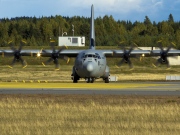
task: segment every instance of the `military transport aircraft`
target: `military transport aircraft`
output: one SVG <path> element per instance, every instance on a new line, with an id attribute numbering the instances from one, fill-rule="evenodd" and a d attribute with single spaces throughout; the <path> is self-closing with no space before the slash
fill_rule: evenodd
<path id="1" fill-rule="evenodd" d="M 57 69 L 59 69 L 59 65 L 58 58 L 62 58 L 66 60 L 67 62 L 69 61 L 69 57 L 76 57 L 74 65 L 72 69 L 72 77 L 73 83 L 77 83 L 80 78 L 84 78 L 87 82 L 88 83 L 93 83 L 96 79 L 101 78 L 103 79 L 105 83 L 109 83 L 110 70 L 107 64 L 106 57 L 117 57 L 122 59 L 121 61 L 120 59 L 119 67 L 124 62 L 129 64 L 130 68 L 133 68 L 132 64 L 130 60 L 131 57 L 142 56 L 148 57 L 151 56 L 160 56 L 160 57 L 157 64 L 155 64 L 157 67 L 158 63 L 166 63 L 169 67 L 169 63 L 167 59 L 168 56 L 172 56 L 180 54 L 180 50 L 169 50 L 172 48 L 168 48 L 168 49 L 164 51 L 162 47 L 158 50 L 135 50 L 132 48 L 128 49 L 130 50 L 123 49 L 125 50 L 96 50 L 95 47 L 95 37 L 94 18 L 94 8 L 92 4 L 91 8 L 90 35 L 90 40 L 89 49 L 85 50 L 70 50 L 64 49 L 67 47 L 60 48 L 59 50 L 55 50 L 54 44 L 53 46 L 54 41 L 51 41 L 51 44 L 52 50 L 22 50 L 22 45 L 20 46 L 18 50 L 13 47 L 10 48 L 13 50 L 4 50 L 3 52 L 6 54 L 13 54 L 14 58 L 11 64 L 12 67 L 17 60 L 21 61 L 21 62 L 24 68 L 27 65 L 21 57 L 22 56 L 30 56 L 36 54 L 37 56 L 50 57 L 47 61 L 42 63 L 44 66 L 52 61 L 53 61 Z"/>
<path id="2" fill-rule="evenodd" d="M 53 49 L 54 51 L 47 50 L 43 51 L 42 55 L 48 54 L 52 54 L 50 53 L 53 52 L 50 59 L 45 63 L 47 63 L 52 60 L 54 60 L 55 64 L 57 64 L 57 62 L 55 62 L 59 56 L 57 55 L 61 55 L 61 57 L 76 57 L 75 63 L 72 70 L 72 78 L 74 83 L 77 83 L 80 78 L 84 78 L 88 83 L 93 83 L 95 79 L 101 78 L 106 82 L 104 83 L 109 83 L 109 79 L 110 73 L 109 67 L 107 66 L 106 57 L 113 57 L 114 53 L 115 55 L 115 57 L 123 57 L 124 62 L 131 63 L 129 57 L 131 53 L 132 57 L 136 55 L 143 55 L 141 54 L 147 55 L 145 54 L 149 55 L 150 53 L 150 51 L 134 50 L 127 51 L 117 50 L 96 50 L 95 47 L 95 37 L 94 18 L 94 8 L 92 4 L 91 11 L 91 17 L 90 36 L 90 40 L 89 49 L 87 50 L 62 50 L 56 51 Z M 58 57 L 53 57 L 56 55 Z"/>

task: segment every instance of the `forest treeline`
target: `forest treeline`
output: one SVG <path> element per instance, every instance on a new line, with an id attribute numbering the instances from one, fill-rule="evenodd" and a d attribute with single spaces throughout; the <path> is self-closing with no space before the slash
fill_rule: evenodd
<path id="1" fill-rule="evenodd" d="M 95 20 L 96 46 L 119 46 L 123 40 L 124 44 L 128 46 L 132 45 L 133 42 L 140 46 L 157 46 L 157 41 L 162 40 L 163 46 L 169 46 L 172 42 L 176 44 L 176 48 L 180 49 L 180 22 L 175 22 L 171 13 L 165 21 L 159 22 L 151 21 L 146 15 L 143 22 L 137 22 L 139 21 L 134 22 L 121 20 L 116 21 L 112 16 L 97 17 Z M 90 24 L 90 18 L 82 17 L 78 16 L 70 17 L 64 17 L 57 15 L 58 16 L 44 17 L 38 17 L 40 18 L 32 17 L 20 17 L 8 19 L 6 18 L 0 19 L 0 46 L 8 46 L 8 41 L 13 41 L 16 45 L 19 44 L 22 39 L 26 40 L 28 46 L 44 46 L 49 45 L 50 38 L 56 40 L 58 43 L 58 36 L 61 36 L 63 32 L 67 32 L 68 37 L 73 35 L 73 29 L 72 25 L 74 25 L 74 36 L 86 36 L 86 45 L 89 46 Z"/>

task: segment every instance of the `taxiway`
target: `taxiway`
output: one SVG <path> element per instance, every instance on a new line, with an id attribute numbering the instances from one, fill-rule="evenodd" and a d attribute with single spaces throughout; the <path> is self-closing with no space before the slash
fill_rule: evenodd
<path id="1" fill-rule="evenodd" d="M 101 83 L 95 83 L 91 84 L 83 83 L 73 84 L 75 83 L 0 83 L 0 94 L 99 94 L 104 95 L 102 94 L 111 95 L 151 95 L 156 96 L 154 95 L 169 96 L 176 96 L 180 95 L 180 82 L 129 82 L 125 83 L 111 83 L 107 84 Z"/>

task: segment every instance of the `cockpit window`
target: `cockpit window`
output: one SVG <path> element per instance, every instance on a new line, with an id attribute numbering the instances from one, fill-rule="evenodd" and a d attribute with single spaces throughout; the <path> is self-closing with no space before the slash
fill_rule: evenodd
<path id="1" fill-rule="evenodd" d="M 83 53 L 82 58 L 96 58 L 101 59 L 100 55 L 97 53 L 93 54 L 84 54 Z"/>
<path id="2" fill-rule="evenodd" d="M 97 53 L 95 53 L 96 58 L 101 59 L 100 55 Z"/>
<path id="3" fill-rule="evenodd" d="M 93 57 L 93 55 L 91 54 L 89 54 L 88 57 Z"/>

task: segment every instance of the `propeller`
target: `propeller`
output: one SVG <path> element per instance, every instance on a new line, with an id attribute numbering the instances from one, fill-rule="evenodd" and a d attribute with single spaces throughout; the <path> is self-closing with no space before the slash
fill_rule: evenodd
<path id="1" fill-rule="evenodd" d="M 132 47 L 128 50 L 126 50 L 124 46 L 123 51 L 122 59 L 118 64 L 119 68 L 123 63 L 127 63 L 128 64 L 130 69 L 133 69 L 133 65 L 130 59 L 131 52 L 132 52 L 134 48 L 133 44 Z"/>
<path id="2" fill-rule="evenodd" d="M 161 41 L 160 42 L 159 40 L 158 45 L 160 49 L 160 58 L 158 58 L 155 64 L 152 65 L 155 67 L 156 67 L 160 65 L 161 64 L 166 64 L 168 69 L 169 67 L 170 69 L 170 65 L 169 62 L 167 58 L 168 57 L 168 53 L 172 47 L 171 45 L 166 49 L 168 50 L 164 50 L 162 46 Z"/>
<path id="3" fill-rule="evenodd" d="M 55 44 L 54 46 L 55 41 L 51 40 L 50 43 L 50 45 L 52 49 L 51 57 L 45 62 L 42 62 L 42 63 L 44 66 L 48 64 L 53 61 L 55 65 L 55 69 L 58 70 L 59 70 L 60 65 L 58 60 L 59 58 L 63 59 L 67 61 L 68 64 L 70 59 L 70 58 L 64 55 L 59 55 L 61 54 L 59 53 L 65 49 L 67 49 L 67 46 L 62 46 L 61 49 L 60 47 L 58 51 L 55 50 Z M 42 52 L 47 53 L 49 53 L 45 50 L 42 50 Z"/>
<path id="4" fill-rule="evenodd" d="M 11 63 L 12 64 L 8 66 L 11 68 L 13 68 L 13 67 L 15 63 L 20 61 L 24 69 L 27 65 L 27 64 L 25 60 L 23 60 L 21 56 L 22 56 L 21 52 L 22 48 L 23 45 L 27 43 L 23 40 L 20 42 L 20 45 L 18 49 L 15 48 L 13 43 L 12 42 L 11 40 L 9 43 L 7 44 L 9 44 L 11 49 L 13 52 L 14 58 Z"/>

